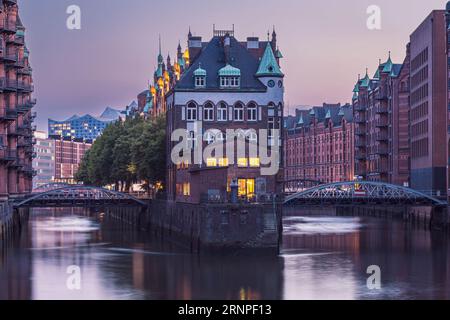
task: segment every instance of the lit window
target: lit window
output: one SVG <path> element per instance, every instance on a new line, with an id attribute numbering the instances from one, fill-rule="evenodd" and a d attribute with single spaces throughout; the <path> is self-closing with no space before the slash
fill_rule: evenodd
<path id="1" fill-rule="evenodd" d="M 248 159 L 246 158 L 239 158 L 238 161 L 238 166 L 241 167 L 247 167 L 248 165 Z"/>
<path id="2" fill-rule="evenodd" d="M 229 165 L 229 163 L 228 158 L 220 158 L 219 161 L 219 166 L 221 167 L 225 167 Z"/>
<path id="3" fill-rule="evenodd" d="M 213 158 L 208 158 L 207 161 L 207 167 L 216 167 L 217 165 L 217 159 Z"/>
<path id="4" fill-rule="evenodd" d="M 250 167 L 259 167 L 260 165 L 260 159 L 258 158 L 251 158 L 249 159 Z"/>
<path id="5" fill-rule="evenodd" d="M 190 183 L 184 183 L 183 186 L 183 195 L 186 196 L 190 196 Z"/>

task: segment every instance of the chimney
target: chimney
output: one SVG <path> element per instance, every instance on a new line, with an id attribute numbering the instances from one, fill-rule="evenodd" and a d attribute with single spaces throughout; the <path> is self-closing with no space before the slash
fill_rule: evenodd
<path id="1" fill-rule="evenodd" d="M 231 40 L 229 34 L 227 34 L 224 39 L 223 41 L 224 49 L 225 59 L 225 63 L 227 64 L 231 63 Z"/>
<path id="2" fill-rule="evenodd" d="M 202 49 L 202 37 L 194 36 L 190 36 L 188 40 L 189 58 L 190 56 L 191 65 L 196 58 L 197 58 L 200 53 Z"/>

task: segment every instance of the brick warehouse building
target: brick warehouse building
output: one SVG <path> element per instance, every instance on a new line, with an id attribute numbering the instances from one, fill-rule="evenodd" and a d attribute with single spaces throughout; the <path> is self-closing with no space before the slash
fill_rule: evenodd
<path id="1" fill-rule="evenodd" d="M 410 101 L 411 127 L 410 133 L 411 145 L 411 187 L 436 196 L 444 197 L 447 193 L 447 173 L 448 153 L 447 148 L 448 90 L 447 83 L 448 79 L 446 31 L 445 10 L 434 10 L 419 26 L 410 36 L 411 76 Z"/>
<path id="2" fill-rule="evenodd" d="M 352 99 L 355 128 L 355 175 L 363 180 L 384 182 L 408 186 L 409 181 L 409 59 L 409 49 L 404 64 L 393 64 L 390 55 L 386 63 L 380 63 L 374 75 L 371 79 L 367 71 L 364 78 L 358 80 L 353 90 L 354 94 Z"/>
<path id="3" fill-rule="evenodd" d="M 354 179 L 354 130 L 352 106 L 348 104 L 343 106 L 339 104 L 333 105 L 325 104 L 321 107 L 316 107 L 306 110 L 296 110 L 296 115 L 287 117 L 285 121 L 285 157 L 285 181 L 305 181 L 310 180 L 325 183 L 345 181 L 350 181 Z"/>
<path id="4" fill-rule="evenodd" d="M 33 143 L 32 122 L 35 115 L 30 111 L 36 102 L 30 97 L 33 91 L 32 76 L 32 70 L 29 64 L 29 53 L 25 45 L 25 29 L 21 22 L 18 13 L 17 1 L 3 0 L 0 4 L 0 201 L 22 194 L 30 192 L 32 188 L 32 180 L 33 174 L 32 165 Z"/>
<path id="5" fill-rule="evenodd" d="M 55 153 L 55 162 L 54 160 L 55 173 L 54 182 L 73 184 L 77 182 L 74 177 L 85 154 L 92 146 L 92 140 L 74 139 L 69 137 L 51 136 L 48 138 L 54 141 L 53 142 Z"/>
<path id="6" fill-rule="evenodd" d="M 199 134 L 204 138 L 203 144 L 204 148 L 211 142 L 225 139 L 225 130 L 230 129 L 250 130 L 269 129 L 269 141 L 272 128 L 282 130 L 284 85 L 283 80 L 284 76 L 279 67 L 279 60 L 282 56 L 277 47 L 276 32 L 273 32 L 271 41 L 260 41 L 255 37 L 248 38 L 246 42 L 240 42 L 234 36 L 234 31 L 214 30 L 213 38 L 208 42 L 202 42 L 202 37 L 189 36 L 188 46 L 189 64 L 174 87 L 167 94 L 167 129 L 170 133 L 177 129 L 186 130 L 190 135 Z M 237 179 L 240 198 L 251 199 L 281 192 L 281 186 L 276 182 L 283 181 L 283 169 L 276 176 L 262 176 L 260 170 L 260 158 L 236 158 L 233 165 L 228 157 L 208 159 L 200 165 L 186 164 L 174 165 L 170 159 L 170 152 L 177 143 L 168 142 L 169 166 L 167 184 L 168 199 L 180 202 L 199 203 L 204 199 L 211 197 L 226 199 L 230 190 L 231 181 Z M 249 136 L 248 140 L 259 143 L 259 135 Z M 197 122 L 201 122 L 203 127 L 202 133 L 196 131 Z M 213 135 L 209 130 L 215 130 Z"/>

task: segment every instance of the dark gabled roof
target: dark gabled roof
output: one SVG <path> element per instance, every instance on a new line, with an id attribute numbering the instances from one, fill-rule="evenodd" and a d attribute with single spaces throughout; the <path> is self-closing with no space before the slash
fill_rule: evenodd
<path id="1" fill-rule="evenodd" d="M 317 119 L 318 123 L 322 123 L 326 121 L 331 120 L 334 126 L 339 126 L 344 118 L 348 122 L 353 122 L 353 109 L 351 105 L 347 104 L 342 106 L 338 104 L 326 104 L 323 106 L 317 106 L 307 109 L 296 109 L 296 116 L 289 116 L 285 118 L 285 123 L 286 129 L 291 131 L 297 129 L 297 128 L 308 127 L 310 126 L 314 118 Z M 313 109 L 314 111 L 314 115 L 310 114 Z M 327 115 L 331 117 L 327 118 Z"/>
<path id="2" fill-rule="evenodd" d="M 202 47 L 202 51 L 189 68 L 183 74 L 180 80 L 176 85 L 174 91 L 181 90 L 179 91 L 195 89 L 194 82 L 194 71 L 198 69 L 200 65 L 202 69 L 206 70 L 206 88 L 201 90 L 220 90 L 218 74 L 219 70 L 226 66 L 224 48 L 219 37 L 213 37 L 211 41 Z M 259 66 L 259 60 L 251 54 L 246 48 L 233 37 L 230 37 L 230 64 L 234 67 L 240 69 L 241 73 L 241 80 L 240 89 L 233 89 L 233 91 L 239 90 L 244 91 L 250 90 L 253 91 L 266 91 L 266 87 L 257 79 L 255 75 Z"/>

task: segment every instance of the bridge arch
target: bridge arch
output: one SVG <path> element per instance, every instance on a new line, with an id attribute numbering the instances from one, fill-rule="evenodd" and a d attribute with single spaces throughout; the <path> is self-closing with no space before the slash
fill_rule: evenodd
<path id="1" fill-rule="evenodd" d="M 128 194 L 117 192 L 103 188 L 79 185 L 73 185 L 34 194 L 29 197 L 21 200 L 15 203 L 13 207 L 65 207 L 70 206 L 93 207 L 123 205 L 133 205 L 146 206 L 146 203 Z"/>
<path id="2" fill-rule="evenodd" d="M 440 206 L 447 205 L 447 202 L 438 199 L 412 189 L 401 186 L 386 183 L 363 181 L 351 181 L 347 182 L 340 182 L 321 185 L 302 191 L 286 197 L 284 202 L 286 205 L 293 204 L 325 204 L 372 203 L 401 204 L 426 204 Z"/>

